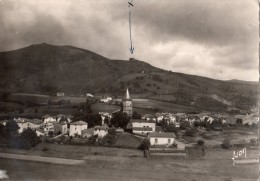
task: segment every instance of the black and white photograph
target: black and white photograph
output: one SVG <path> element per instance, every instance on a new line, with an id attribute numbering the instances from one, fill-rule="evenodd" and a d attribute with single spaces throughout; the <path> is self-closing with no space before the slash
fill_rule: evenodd
<path id="1" fill-rule="evenodd" d="M 117 0 L 0 0 L 0 181 L 50 180 L 123 181 L 260 181 L 260 149 L 259 96 L 260 0 Z"/>

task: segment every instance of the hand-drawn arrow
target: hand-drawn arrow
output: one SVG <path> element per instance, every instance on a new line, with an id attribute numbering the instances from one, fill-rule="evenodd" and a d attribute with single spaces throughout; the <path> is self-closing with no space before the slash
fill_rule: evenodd
<path id="1" fill-rule="evenodd" d="M 131 29 L 131 11 L 129 11 L 129 22 L 130 36 L 130 42 L 131 46 L 130 51 L 132 55 L 134 51 L 134 46 L 133 48 L 132 43 Z"/>

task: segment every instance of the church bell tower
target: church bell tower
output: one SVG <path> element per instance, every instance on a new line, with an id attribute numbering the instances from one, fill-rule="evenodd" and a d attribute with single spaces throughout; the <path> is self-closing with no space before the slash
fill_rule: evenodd
<path id="1" fill-rule="evenodd" d="M 126 92 L 126 96 L 123 100 L 123 113 L 125 113 L 130 117 L 132 117 L 133 108 L 132 107 L 132 100 L 130 98 L 129 92 L 127 88 Z"/>

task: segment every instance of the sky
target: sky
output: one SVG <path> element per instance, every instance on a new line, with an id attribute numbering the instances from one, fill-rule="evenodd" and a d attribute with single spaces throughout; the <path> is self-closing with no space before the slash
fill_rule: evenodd
<path id="1" fill-rule="evenodd" d="M 257 81 L 259 77 L 258 72 L 258 5 L 257 0 L 223 0 L 219 1 L 213 0 L 132 0 L 134 7 L 128 7 L 128 0 L 21 0 L 0 0 L 0 51 L 8 51 L 28 46 L 32 44 L 47 43 L 57 45 L 71 45 L 92 51 L 111 59 L 127 60 L 132 57 L 139 60 L 144 61 L 162 69 L 208 77 L 223 80 L 238 79 L 252 81 Z M 129 17 L 129 11 L 131 11 L 131 18 L 132 38 L 134 53 L 130 54 Z"/>

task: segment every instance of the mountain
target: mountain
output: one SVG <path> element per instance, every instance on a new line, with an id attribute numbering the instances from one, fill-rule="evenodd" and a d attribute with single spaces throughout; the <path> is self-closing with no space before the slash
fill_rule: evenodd
<path id="1" fill-rule="evenodd" d="M 198 76 L 179 73 L 164 70 L 154 67 L 147 63 L 134 59 L 128 61 L 120 60 L 112 60 L 90 51 L 70 46 L 56 46 L 42 43 L 42 44 L 32 45 L 21 49 L 5 52 L 0 52 L 0 85 L 3 91 L 16 92 L 54 94 L 57 92 L 64 92 L 67 94 L 104 93 L 112 93 L 115 95 L 119 95 L 123 93 L 128 86 L 131 93 L 144 95 L 148 98 L 170 102 L 182 105 L 190 105 L 205 109 L 209 109 L 214 108 L 223 110 L 236 108 L 248 110 L 256 106 L 258 93 L 257 89 L 258 83 L 253 84 L 237 81 L 222 81 Z"/>
<path id="2" fill-rule="evenodd" d="M 252 81 L 248 81 L 233 79 L 227 81 L 231 82 L 238 83 L 250 84 L 257 85 L 258 83 L 259 82 Z"/>

